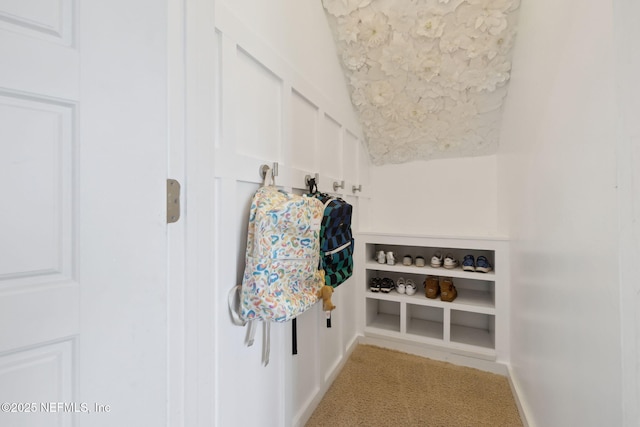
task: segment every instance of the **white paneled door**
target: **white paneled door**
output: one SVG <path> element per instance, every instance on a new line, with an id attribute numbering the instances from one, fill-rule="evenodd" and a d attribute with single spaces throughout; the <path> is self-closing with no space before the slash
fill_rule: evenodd
<path id="1" fill-rule="evenodd" d="M 153 0 L 114 1 L 42 0 L 0 0 L 0 319 L 0 426 L 166 426 L 167 412 L 167 226 L 165 222 L 164 194 L 167 175 L 166 2 Z"/>

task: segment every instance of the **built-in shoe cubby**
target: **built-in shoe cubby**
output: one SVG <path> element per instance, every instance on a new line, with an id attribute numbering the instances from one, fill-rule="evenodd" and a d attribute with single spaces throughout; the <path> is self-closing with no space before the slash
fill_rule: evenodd
<path id="1" fill-rule="evenodd" d="M 450 312 L 451 320 L 450 341 L 455 343 L 464 344 L 490 349 L 495 348 L 495 315 L 485 314 L 452 309 Z"/>
<path id="2" fill-rule="evenodd" d="M 365 335 L 388 338 L 433 346 L 451 351 L 493 360 L 507 351 L 508 323 L 506 314 L 508 301 L 506 281 L 507 276 L 506 240 L 498 238 L 452 238 L 365 233 L 359 235 L 356 256 L 360 270 L 358 287 L 364 298 L 366 310 L 363 327 Z M 435 300 L 425 296 L 425 281 L 429 277 L 434 277 L 440 282 L 441 278 L 451 279 L 458 296 L 452 301 L 444 301 L 439 295 Z M 396 284 L 400 278 L 413 281 L 417 287 L 415 294 L 409 295 L 394 289 L 388 292 L 373 288 L 371 283 L 380 283 L 384 278 L 391 279 Z M 490 272 L 466 271 L 461 266 L 466 255 L 485 258 L 493 268 Z M 431 260 L 438 252 L 443 258 L 450 255 L 459 262 L 456 268 L 432 267 Z M 381 251 L 387 254 L 392 251 L 395 263 L 380 263 L 379 255 Z M 410 265 L 403 265 L 404 256 L 412 257 Z M 424 259 L 424 266 L 415 265 L 418 257 Z"/>
<path id="3" fill-rule="evenodd" d="M 394 332 L 401 332 L 400 321 L 400 302 L 381 299 L 372 298 L 366 300 L 366 311 L 367 323 L 373 327 L 382 330 Z"/>
<path id="4" fill-rule="evenodd" d="M 406 304 L 407 318 L 406 334 L 429 339 L 442 340 L 444 337 L 444 310 L 443 308 L 412 304 Z"/>

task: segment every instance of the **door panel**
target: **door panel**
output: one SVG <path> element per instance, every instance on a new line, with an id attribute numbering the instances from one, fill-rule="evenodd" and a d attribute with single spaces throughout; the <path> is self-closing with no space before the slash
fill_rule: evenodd
<path id="1" fill-rule="evenodd" d="M 63 411 L 57 412 L 57 405 L 49 406 L 51 402 L 73 402 L 72 390 L 73 386 L 71 371 L 73 355 L 73 342 L 68 340 L 38 347 L 0 357 L 0 402 L 20 403 L 21 407 L 15 406 L 15 412 L 3 412 L 2 417 L 3 425 L 20 426 L 31 426 L 68 425 L 68 416 Z"/>
<path id="2" fill-rule="evenodd" d="M 5 141 L 3 155 L 0 159 L 0 182 L 10 184 L 3 186 L 3 196 L 7 202 L 8 209 L 3 209 L 0 216 L 6 229 L 0 242 L 0 251 L 6 256 L 0 265 L 0 277 L 7 283 L 13 278 L 43 276 L 59 275 L 71 279 L 72 253 L 72 211 L 73 135 L 72 126 L 73 106 L 54 103 L 32 97 L 0 95 L 0 140 Z M 15 242 L 24 242 L 18 246 Z"/>
<path id="3" fill-rule="evenodd" d="M 71 43 L 73 30 L 72 0 L 0 0 L 0 27 L 31 36 L 62 43 L 67 45 Z"/>
<path id="4" fill-rule="evenodd" d="M 3 207 L 0 211 L 0 359 L 0 402 L 43 403 L 73 400 L 75 369 L 74 347 L 79 331 L 79 285 L 77 281 L 77 236 L 75 228 L 77 195 L 76 106 L 78 98 L 79 54 L 72 44 L 73 26 L 69 1 L 63 0 L 56 2 L 5 0 L 0 2 L 0 57 L 4 58 L 0 71 L 0 138 L 2 149 L 0 160 L 0 181 L 2 185 Z M 69 412 L 52 413 L 44 411 L 38 406 L 35 413 L 0 413 L 0 424 L 20 426 L 71 426 L 73 413 Z"/>

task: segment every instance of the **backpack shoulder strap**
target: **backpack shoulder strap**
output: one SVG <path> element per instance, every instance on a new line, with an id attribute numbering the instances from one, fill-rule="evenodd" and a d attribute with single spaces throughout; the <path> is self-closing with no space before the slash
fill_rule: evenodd
<path id="1" fill-rule="evenodd" d="M 236 285 L 229 291 L 228 296 L 228 304 L 230 313 L 232 318 L 232 322 L 236 325 L 240 326 L 244 326 L 247 322 L 239 316 L 239 309 L 240 299 L 239 295 L 241 291 L 241 285 Z"/>

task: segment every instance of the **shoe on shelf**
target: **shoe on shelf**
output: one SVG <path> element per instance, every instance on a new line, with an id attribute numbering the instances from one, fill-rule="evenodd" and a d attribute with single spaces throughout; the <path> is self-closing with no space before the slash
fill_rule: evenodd
<path id="1" fill-rule="evenodd" d="M 415 284 L 411 279 L 407 279 L 406 282 L 405 286 L 406 294 L 410 296 L 414 295 L 415 294 L 417 290 L 417 286 Z"/>
<path id="2" fill-rule="evenodd" d="M 459 263 L 457 259 L 454 258 L 452 254 L 447 254 L 444 260 L 444 268 L 451 269 L 458 267 Z"/>
<path id="3" fill-rule="evenodd" d="M 406 266 L 410 266 L 413 264 L 413 260 L 411 256 L 409 255 L 405 255 L 403 259 L 403 265 Z"/>
<path id="4" fill-rule="evenodd" d="M 381 251 L 377 252 L 377 262 L 381 264 L 385 264 L 386 262 L 386 255 L 384 251 L 380 250 Z"/>
<path id="5" fill-rule="evenodd" d="M 427 298 L 434 299 L 438 296 L 440 292 L 439 281 L 437 276 L 427 276 L 424 282 L 425 288 L 425 294 Z"/>
<path id="6" fill-rule="evenodd" d="M 462 269 L 465 271 L 475 271 L 475 260 L 473 255 L 465 255 L 462 264 Z"/>
<path id="7" fill-rule="evenodd" d="M 443 260 L 442 254 L 438 251 L 432 256 L 431 261 L 431 267 L 437 268 L 442 266 Z"/>
<path id="8" fill-rule="evenodd" d="M 492 270 L 492 266 L 491 265 L 485 256 L 479 256 L 477 257 L 475 271 L 486 273 Z"/>
<path id="9" fill-rule="evenodd" d="M 388 293 L 395 288 L 395 284 L 393 280 L 389 278 L 383 278 L 381 283 L 380 290 L 381 292 Z"/>
<path id="10" fill-rule="evenodd" d="M 391 251 L 390 251 L 386 253 L 386 264 L 389 265 L 395 265 L 396 262 L 394 253 Z"/>
<path id="11" fill-rule="evenodd" d="M 415 265 L 418 267 L 424 267 L 425 265 L 425 259 L 421 256 L 417 256 L 415 260 Z"/>
<path id="12" fill-rule="evenodd" d="M 380 278 L 376 277 L 375 277 L 371 279 L 369 285 L 369 289 L 373 292 L 379 292 L 380 290 L 382 280 Z"/>
<path id="13" fill-rule="evenodd" d="M 450 302 L 456 299 L 457 295 L 457 291 L 455 287 L 451 278 L 441 278 L 440 283 L 440 297 L 441 301 Z"/>
<path id="14" fill-rule="evenodd" d="M 396 284 L 396 291 L 401 294 L 404 294 L 405 292 L 405 279 L 401 277 L 397 279 Z"/>

